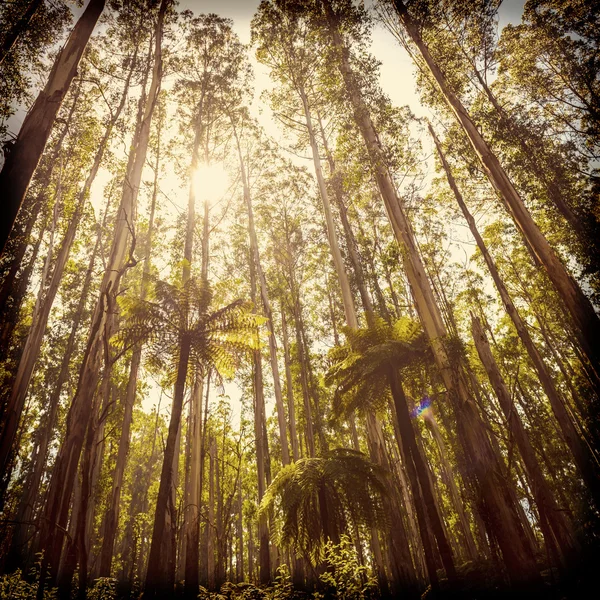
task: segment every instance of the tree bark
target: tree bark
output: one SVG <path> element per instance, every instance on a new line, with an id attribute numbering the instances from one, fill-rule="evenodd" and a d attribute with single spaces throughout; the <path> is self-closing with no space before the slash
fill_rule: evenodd
<path id="1" fill-rule="evenodd" d="M 4 195 L 4 217 L 1 221 L 0 232 L 0 247 L 3 249 L 34 172 L 46 144 L 59 109 L 72 81 L 76 74 L 79 62 L 98 19 L 104 8 L 105 0 L 91 0 L 75 26 L 64 47 L 58 54 L 46 84 L 25 118 L 15 142 L 4 163 L 0 176 L 0 187 Z"/>

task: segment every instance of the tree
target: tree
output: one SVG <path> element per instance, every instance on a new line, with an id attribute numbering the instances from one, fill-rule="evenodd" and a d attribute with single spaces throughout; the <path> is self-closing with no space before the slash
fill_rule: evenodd
<path id="1" fill-rule="evenodd" d="M 338 448 L 321 458 L 304 458 L 283 468 L 269 487 L 261 503 L 260 512 L 274 511 L 278 516 L 279 530 L 276 538 L 282 545 L 291 546 L 316 565 L 322 561 L 324 548 L 327 542 L 339 543 L 340 537 L 352 523 L 383 527 L 387 523 L 381 500 L 386 493 L 386 482 L 384 472 L 358 451 Z"/>
<path id="2" fill-rule="evenodd" d="M 65 46 L 58 55 L 46 84 L 24 121 L 18 136 L 5 160 L 0 176 L 0 184 L 5 191 L 5 216 L 0 234 L 0 246 L 4 248 L 18 211 L 22 203 L 34 171 L 39 161 L 58 111 L 76 73 L 79 62 L 98 19 L 104 8 L 105 0 L 91 0 L 73 30 Z"/>
<path id="3" fill-rule="evenodd" d="M 398 442 L 404 455 L 411 483 L 430 580 L 433 586 L 437 588 L 438 582 L 429 536 L 429 526 L 433 531 L 441 557 L 449 579 L 454 581 L 456 573 L 451 549 L 442 526 L 428 470 L 418 446 L 401 380 L 398 376 L 398 369 L 410 367 L 427 360 L 426 343 L 418 325 L 405 319 L 390 325 L 378 317 L 370 328 L 347 333 L 349 343 L 331 351 L 330 357 L 333 363 L 327 375 L 328 383 L 336 385 L 334 400 L 334 414 L 348 414 L 358 408 L 365 413 L 373 412 L 385 405 L 391 394 L 394 405 L 394 414 L 401 438 Z M 427 514 L 421 509 L 424 502 Z"/>

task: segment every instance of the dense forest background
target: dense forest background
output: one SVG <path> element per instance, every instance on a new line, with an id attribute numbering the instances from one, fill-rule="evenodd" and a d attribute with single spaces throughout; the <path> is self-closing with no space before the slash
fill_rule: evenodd
<path id="1" fill-rule="evenodd" d="M 2 141 L 0 248 L 0 598 L 259 598 L 580 597 L 596 579 L 600 508 L 600 335 L 599 304 L 600 4 L 591 0 L 531 0 L 506 6 L 499 0 L 264 0 L 239 7 L 244 29 L 199 1 L 147 0 L 16 0 L 0 3 L 0 134 Z"/>

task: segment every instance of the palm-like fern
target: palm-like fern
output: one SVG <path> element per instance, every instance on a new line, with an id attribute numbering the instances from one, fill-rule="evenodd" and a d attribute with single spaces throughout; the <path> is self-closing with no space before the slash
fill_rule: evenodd
<path id="1" fill-rule="evenodd" d="M 315 564 L 322 560 L 325 543 L 330 539 L 335 543 L 339 542 L 339 536 L 351 525 L 383 526 L 387 522 L 382 502 L 387 488 L 385 473 L 382 468 L 374 464 L 362 453 L 346 449 L 335 449 L 322 458 L 304 458 L 283 468 L 266 491 L 261 504 L 260 511 L 275 511 L 273 535 L 281 546 L 289 546 Z"/>
<path id="2" fill-rule="evenodd" d="M 431 352 L 423 331 L 418 323 L 408 318 L 402 318 L 391 324 L 379 317 L 374 317 L 372 325 L 368 328 L 353 330 L 348 328 L 344 331 L 347 339 L 346 344 L 333 348 L 329 354 L 330 367 L 325 378 L 326 385 L 336 385 L 333 404 L 333 414 L 335 418 L 349 414 L 358 409 L 364 412 L 379 411 L 388 405 L 390 394 L 389 373 L 390 369 L 401 370 L 407 375 L 410 370 L 414 372 L 431 361 Z"/>
<path id="3" fill-rule="evenodd" d="M 251 304 L 237 300 L 215 311 L 211 311 L 212 293 L 207 282 L 191 278 L 185 285 L 176 285 L 160 280 L 154 282 L 153 299 L 144 301 L 137 299 L 126 301 L 127 322 L 115 336 L 115 342 L 127 346 L 143 341 L 147 343 L 148 363 L 158 369 L 165 369 L 173 384 L 176 376 L 180 348 L 183 337 L 190 338 L 190 371 L 199 366 L 206 369 L 211 368 L 221 376 L 232 376 L 241 352 L 259 348 L 258 328 L 264 318 L 251 313 Z"/>

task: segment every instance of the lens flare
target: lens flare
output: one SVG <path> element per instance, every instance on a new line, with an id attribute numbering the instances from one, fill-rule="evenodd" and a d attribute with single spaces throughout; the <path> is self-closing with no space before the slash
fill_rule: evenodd
<path id="1" fill-rule="evenodd" d="M 413 418 L 420 418 L 418 417 L 427 418 L 431 413 L 431 407 L 432 401 L 429 396 L 424 396 L 420 403 L 415 407 L 412 414 Z"/>

